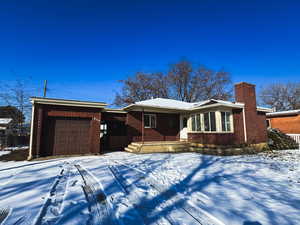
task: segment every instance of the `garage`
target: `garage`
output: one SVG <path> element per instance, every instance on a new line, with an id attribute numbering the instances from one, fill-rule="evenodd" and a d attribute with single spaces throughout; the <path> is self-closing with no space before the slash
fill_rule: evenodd
<path id="1" fill-rule="evenodd" d="M 90 153 L 90 145 L 89 141 L 90 127 L 91 120 L 83 118 L 76 118 L 54 117 L 49 117 L 48 121 L 49 125 L 48 124 L 49 129 L 46 130 L 46 132 L 43 144 L 45 149 L 44 156 L 55 155 L 63 155 L 82 154 L 86 154 Z"/>
<path id="2" fill-rule="evenodd" d="M 32 109 L 32 118 L 30 146 L 29 159 L 46 156 L 65 155 L 73 155 L 96 154 L 101 153 L 100 136 L 100 132 L 101 116 L 106 105 L 105 103 L 99 102 L 91 102 L 71 100 L 55 99 L 33 97 L 31 100 L 33 106 Z"/>

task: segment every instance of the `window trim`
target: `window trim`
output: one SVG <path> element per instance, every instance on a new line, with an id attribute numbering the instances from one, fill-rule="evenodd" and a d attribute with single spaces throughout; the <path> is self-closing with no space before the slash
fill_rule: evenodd
<path id="1" fill-rule="evenodd" d="M 156 128 L 157 122 L 156 114 L 150 114 L 146 113 L 148 114 L 144 114 L 143 122 L 144 128 L 152 128 L 152 129 Z M 145 126 L 145 116 L 149 116 L 149 122 L 150 126 Z M 154 117 L 155 122 L 154 126 L 152 126 L 151 117 Z"/>

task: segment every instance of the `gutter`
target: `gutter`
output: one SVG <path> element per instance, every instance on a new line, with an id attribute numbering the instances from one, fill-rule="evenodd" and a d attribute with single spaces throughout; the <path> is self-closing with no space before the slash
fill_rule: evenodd
<path id="1" fill-rule="evenodd" d="M 247 130 L 246 127 L 247 129 L 246 124 L 246 119 L 245 112 L 245 108 L 243 108 L 243 120 L 244 134 L 244 139 L 246 144 L 247 142 Z"/>

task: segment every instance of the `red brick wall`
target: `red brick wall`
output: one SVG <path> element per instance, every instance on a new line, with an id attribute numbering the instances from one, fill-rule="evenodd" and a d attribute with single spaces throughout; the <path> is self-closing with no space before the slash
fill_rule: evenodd
<path id="1" fill-rule="evenodd" d="M 256 130 L 257 130 L 255 139 L 257 144 L 258 143 L 267 142 L 268 139 L 267 134 L 266 114 L 267 113 L 261 112 L 257 112 L 257 123 Z"/>
<path id="2" fill-rule="evenodd" d="M 107 112 L 103 112 L 102 115 L 102 120 L 105 121 L 124 121 L 125 123 L 127 115 L 126 113 L 119 113 Z"/>
<path id="3" fill-rule="evenodd" d="M 156 122 L 156 128 L 144 128 L 144 141 L 172 141 L 179 140 L 179 114 L 157 113 L 148 113 L 151 114 L 156 114 L 157 121 Z M 127 126 L 128 138 L 130 142 L 135 142 L 142 141 L 142 112 L 130 111 L 127 115 Z M 170 122 L 171 119 L 174 122 Z"/>
<path id="4" fill-rule="evenodd" d="M 292 134 L 300 134 L 300 115 L 294 115 L 292 116 L 284 116 L 269 118 L 267 119 L 270 119 L 271 126 L 272 128 L 276 128 L 280 130 L 285 133 Z"/>
<path id="5" fill-rule="evenodd" d="M 266 115 L 263 113 L 258 113 L 256 107 L 256 102 L 255 85 L 250 84 L 243 82 L 242 83 L 236 84 L 235 87 L 235 94 L 236 100 L 237 102 L 241 102 L 245 104 L 245 116 L 246 124 L 247 138 L 247 142 L 251 144 L 256 143 L 267 142 L 266 123 L 262 121 L 265 116 Z"/>
<path id="6" fill-rule="evenodd" d="M 243 116 L 243 110 L 241 109 L 233 109 L 233 114 L 234 132 L 234 144 L 240 144 L 245 143 L 244 129 Z"/>
<path id="7" fill-rule="evenodd" d="M 54 105 L 35 104 L 34 128 L 33 133 L 32 154 L 33 158 L 38 156 L 43 155 L 43 139 L 46 137 L 48 128 L 47 119 L 49 117 L 87 118 L 90 118 L 90 145 L 89 143 L 90 149 L 90 153 L 100 153 L 100 131 L 101 109 L 81 107 L 62 106 Z"/>

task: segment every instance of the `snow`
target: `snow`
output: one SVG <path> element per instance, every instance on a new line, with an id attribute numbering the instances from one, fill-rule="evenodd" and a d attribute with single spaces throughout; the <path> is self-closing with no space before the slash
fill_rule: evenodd
<path id="1" fill-rule="evenodd" d="M 300 150 L 286 150 L 273 153 L 261 153 L 257 155 L 243 156 L 229 156 L 225 157 L 204 155 L 193 153 L 167 154 L 144 154 L 138 155 L 125 152 L 116 152 L 108 153 L 102 156 L 91 156 L 55 159 L 41 161 L 21 162 L 0 162 L 0 208 L 6 208 L 11 211 L 3 224 L 186 224 L 209 224 L 220 225 L 226 224 L 233 225 L 268 224 L 277 225 L 300 224 Z"/>
<path id="2" fill-rule="evenodd" d="M 2 150 L 6 151 L 10 151 L 8 152 L 13 151 L 20 150 L 24 150 L 29 148 L 29 146 L 16 146 L 14 147 L 6 147 Z"/>
<path id="3" fill-rule="evenodd" d="M 9 124 L 12 120 L 12 118 L 0 118 L 0 124 L 3 125 Z"/>
<path id="4" fill-rule="evenodd" d="M 199 109 L 200 107 L 205 105 L 211 102 L 220 104 L 221 105 L 231 107 L 237 107 L 242 108 L 244 107 L 244 103 L 226 101 L 222 100 L 211 99 L 203 101 L 191 103 L 172 99 L 160 98 L 153 98 L 155 99 L 151 99 L 137 102 L 124 108 L 125 109 L 133 105 L 149 107 L 163 108 L 168 109 L 186 110 L 190 110 Z M 270 112 L 272 110 L 270 109 L 261 107 L 257 107 L 257 110 L 262 111 Z"/>
<path id="5" fill-rule="evenodd" d="M 182 101 L 175 100 L 173 99 L 159 98 L 155 98 L 153 99 L 136 102 L 135 103 L 136 105 L 145 106 L 158 107 L 165 108 L 182 109 L 190 109 L 193 107 L 194 103 L 190 103 Z"/>
<path id="6" fill-rule="evenodd" d="M 17 147 L 7 147 L 1 150 L 0 151 L 0 156 L 10 154 L 12 150 L 13 151 L 22 150 L 28 149 L 28 146 L 19 146 Z"/>
<path id="7" fill-rule="evenodd" d="M 11 151 L 1 150 L 0 151 L 0 156 L 3 155 L 9 154 L 10 152 Z"/>

